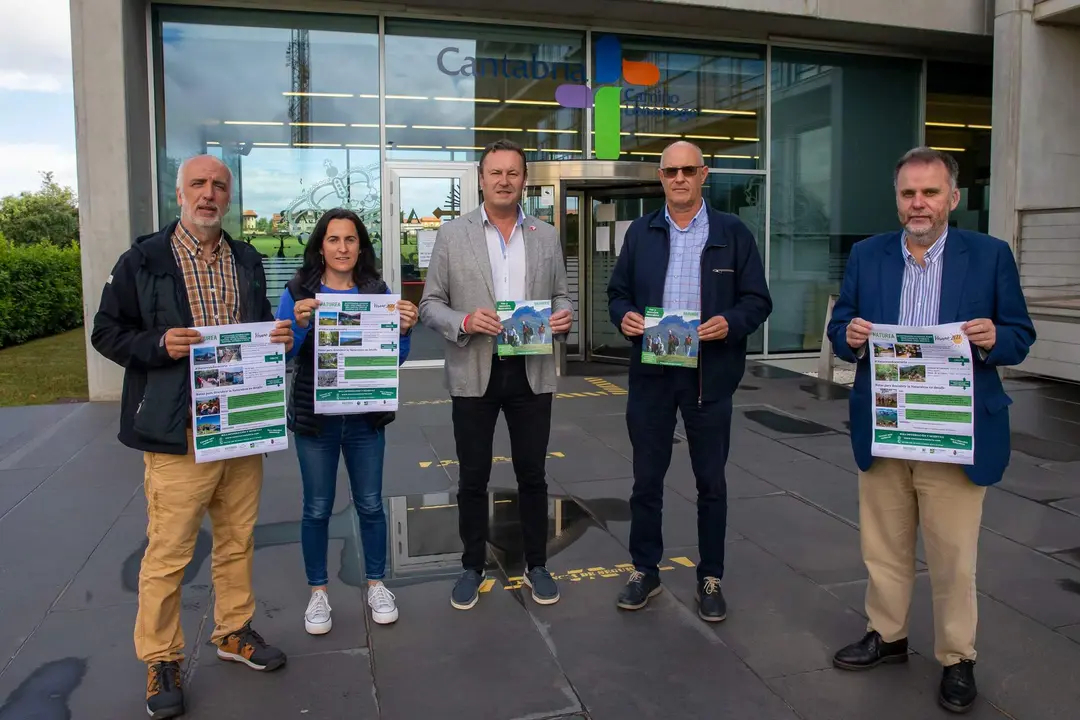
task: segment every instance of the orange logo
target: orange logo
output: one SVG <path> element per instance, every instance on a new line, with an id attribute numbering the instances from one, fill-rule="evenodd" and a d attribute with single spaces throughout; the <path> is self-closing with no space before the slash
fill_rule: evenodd
<path id="1" fill-rule="evenodd" d="M 389 312 L 394 312 L 396 307 L 396 303 L 388 303 L 387 308 Z"/>
<path id="2" fill-rule="evenodd" d="M 963 336 L 959 334 L 952 336 L 953 343 L 958 345 L 962 343 L 963 339 Z"/>

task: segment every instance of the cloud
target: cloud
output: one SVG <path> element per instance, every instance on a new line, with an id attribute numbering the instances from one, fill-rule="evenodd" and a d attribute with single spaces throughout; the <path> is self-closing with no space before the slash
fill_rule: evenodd
<path id="1" fill-rule="evenodd" d="M 49 93 L 70 91 L 72 76 L 70 33 L 70 13 L 68 0 L 35 0 L 31 2 L 0 2 L 0 89 L 33 91 Z"/>
<path id="2" fill-rule="evenodd" d="M 47 171 L 53 172 L 55 181 L 62 186 L 76 187 L 76 157 L 74 152 L 57 144 L 0 144 L 0 158 L 4 158 L 0 165 L 0 197 L 40 188 L 41 173 Z"/>

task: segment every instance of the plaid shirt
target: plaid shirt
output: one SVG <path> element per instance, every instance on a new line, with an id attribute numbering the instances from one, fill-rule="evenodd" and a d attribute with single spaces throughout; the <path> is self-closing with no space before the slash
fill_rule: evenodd
<path id="1" fill-rule="evenodd" d="M 195 327 L 202 327 L 238 323 L 240 319 L 238 282 L 231 250 L 222 233 L 215 254 L 207 258 L 199 256 L 200 242 L 183 227 L 182 223 L 178 223 L 174 232 L 171 245 L 174 256 L 182 273 Z"/>
<path id="2" fill-rule="evenodd" d="M 663 307 L 668 310 L 700 311 L 700 280 L 701 256 L 709 235 L 709 220 L 705 204 L 703 201 L 701 207 L 685 229 L 679 228 L 672 218 L 666 204 L 664 214 L 669 225 L 670 253 L 663 296 Z"/>

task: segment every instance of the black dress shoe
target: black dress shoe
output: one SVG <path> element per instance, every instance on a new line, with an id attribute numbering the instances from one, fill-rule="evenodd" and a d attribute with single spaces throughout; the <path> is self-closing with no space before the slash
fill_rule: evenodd
<path id="1" fill-rule="evenodd" d="M 863 670 L 872 668 L 884 663 L 902 663 L 908 661 L 908 642 L 906 638 L 889 643 L 884 642 L 877 631 L 870 631 L 859 641 L 846 646 L 835 654 L 833 662 L 836 667 L 848 670 Z"/>
<path id="2" fill-rule="evenodd" d="M 627 583 L 618 596 L 617 605 L 620 609 L 631 610 L 637 610 L 645 607 L 650 599 L 662 592 L 662 586 L 657 576 L 634 570 L 631 574 Z"/>
<path id="3" fill-rule="evenodd" d="M 722 593 L 719 579 L 714 577 L 705 577 L 698 585 L 696 593 L 699 606 L 698 611 L 699 617 L 708 622 L 719 622 L 725 620 L 727 613 L 726 602 Z"/>
<path id="4" fill-rule="evenodd" d="M 939 693 L 939 703 L 946 709 L 955 713 L 965 713 L 971 710 L 977 695 L 974 673 L 974 662 L 970 660 L 963 660 L 958 663 L 944 668 Z"/>

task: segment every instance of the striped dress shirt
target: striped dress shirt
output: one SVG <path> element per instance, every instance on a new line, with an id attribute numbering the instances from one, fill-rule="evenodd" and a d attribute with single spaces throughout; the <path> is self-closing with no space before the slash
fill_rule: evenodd
<path id="1" fill-rule="evenodd" d="M 199 254 L 200 242 L 179 222 L 174 232 L 171 245 L 173 253 L 183 277 L 195 327 L 202 327 L 238 323 L 240 319 L 238 285 L 233 255 L 223 233 L 213 256 L 205 257 Z"/>
<path id="2" fill-rule="evenodd" d="M 911 326 L 927 326 L 939 324 L 939 314 L 943 268 L 944 262 L 943 255 L 948 232 L 947 228 L 925 253 L 923 266 L 919 263 L 908 249 L 904 233 L 900 239 L 905 264 L 900 305 L 899 324 Z"/>
<path id="3" fill-rule="evenodd" d="M 709 221 L 705 203 L 702 201 L 701 207 L 685 229 L 679 228 L 671 216 L 668 208 L 665 204 L 665 217 L 669 226 L 670 250 L 663 295 L 663 307 L 667 310 L 700 311 L 701 256 L 709 235 Z"/>

